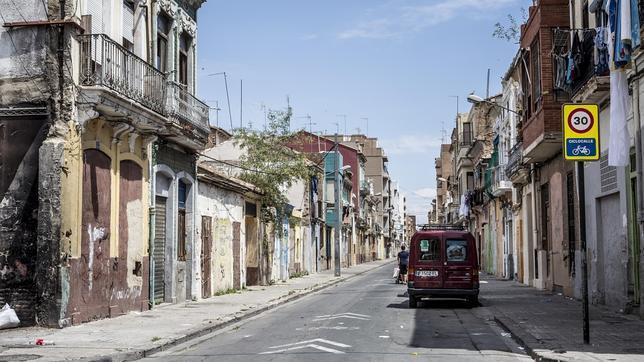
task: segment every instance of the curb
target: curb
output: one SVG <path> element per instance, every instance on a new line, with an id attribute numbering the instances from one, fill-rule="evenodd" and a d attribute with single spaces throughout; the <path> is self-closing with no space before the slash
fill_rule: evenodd
<path id="1" fill-rule="evenodd" d="M 231 318 L 218 323 L 190 331 L 186 335 L 168 341 L 160 345 L 139 350 L 124 352 L 116 352 L 101 356 L 96 356 L 89 358 L 83 358 L 79 361 L 103 361 L 107 362 L 128 361 L 132 361 L 147 357 L 151 355 L 165 350 L 188 341 L 227 327 L 233 324 L 247 319 L 263 313 L 280 306 L 296 300 L 313 293 L 330 287 L 391 264 L 387 262 L 367 270 L 345 277 L 316 284 L 299 292 L 284 296 L 270 302 L 266 305 L 262 307 L 236 315 Z"/>
<path id="2" fill-rule="evenodd" d="M 545 356 L 534 350 L 534 346 L 543 345 L 544 343 L 535 338 L 535 337 L 525 330 L 517 323 L 495 307 L 488 307 L 493 313 L 493 321 L 506 332 L 510 334 L 511 338 L 518 344 L 525 349 L 525 351 L 533 360 L 541 362 L 568 362 L 568 359 L 556 359 Z M 545 349 L 552 350 L 544 345 L 544 350 Z"/>
<path id="3" fill-rule="evenodd" d="M 526 332 L 524 333 L 521 328 L 508 318 L 500 317 L 495 314 L 494 317 L 494 321 L 504 330 L 509 333 L 514 341 L 524 348 L 526 352 L 533 360 L 543 362 L 564 362 L 567 360 L 554 359 L 543 356 L 536 352 L 530 345 L 539 343 L 533 336 Z M 532 343 L 527 343 L 526 341 L 530 341 Z"/>

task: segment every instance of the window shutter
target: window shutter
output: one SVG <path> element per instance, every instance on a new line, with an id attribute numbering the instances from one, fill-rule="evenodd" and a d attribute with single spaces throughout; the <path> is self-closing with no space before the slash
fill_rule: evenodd
<path id="1" fill-rule="evenodd" d="M 103 0 L 87 0 L 87 12 L 91 17 L 91 34 L 98 34 L 103 33 Z"/>
<path id="2" fill-rule="evenodd" d="M 123 3 L 122 30 L 123 37 L 131 43 L 134 43 L 133 38 L 134 14 L 133 7 L 125 1 Z"/>

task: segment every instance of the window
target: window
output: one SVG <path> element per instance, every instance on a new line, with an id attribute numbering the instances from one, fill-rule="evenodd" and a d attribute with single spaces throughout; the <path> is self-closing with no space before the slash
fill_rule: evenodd
<path id="1" fill-rule="evenodd" d="M 133 51 L 133 41 L 134 29 L 134 13 L 135 13 L 133 0 L 123 0 L 122 31 L 123 36 L 122 41 L 123 46 L 130 51 Z"/>
<path id="2" fill-rule="evenodd" d="M 540 67 L 541 65 L 540 52 L 539 35 L 537 34 L 536 38 L 531 45 L 531 64 L 532 96 L 532 100 L 533 112 L 537 110 L 541 99 L 541 71 Z"/>
<path id="3" fill-rule="evenodd" d="M 191 38 L 187 34 L 183 33 L 180 37 L 179 44 L 179 81 L 182 85 L 187 86 L 188 84 L 188 60 L 189 48 L 191 44 Z"/>
<path id="4" fill-rule="evenodd" d="M 467 172 L 466 177 L 467 186 L 467 190 L 470 191 L 474 190 L 474 173 L 472 172 Z"/>
<path id="5" fill-rule="evenodd" d="M 470 122 L 466 122 L 464 123 L 463 124 L 463 130 L 461 142 L 462 145 L 470 145 L 472 142 L 472 126 Z"/>
<path id="6" fill-rule="evenodd" d="M 522 90 L 524 95 L 523 100 L 523 107 L 526 119 L 529 119 L 532 113 L 531 102 L 532 104 L 532 97 L 531 88 L 530 84 L 531 80 L 529 64 L 530 60 L 530 52 L 526 51 L 525 55 L 522 58 L 521 76 L 522 80 L 521 82 Z"/>
<path id="7" fill-rule="evenodd" d="M 157 18 L 157 68 L 162 72 L 167 72 L 169 35 L 171 27 L 171 20 L 164 14 L 160 14 Z"/>
<path id="8" fill-rule="evenodd" d="M 441 261 L 440 250 L 440 239 L 424 239 L 419 241 L 418 246 L 419 244 L 419 260 L 424 261 Z"/>
<path id="9" fill-rule="evenodd" d="M 467 260 L 467 247 L 468 243 L 466 240 L 458 239 L 447 239 L 446 242 L 446 254 L 448 262 L 462 262 Z"/>

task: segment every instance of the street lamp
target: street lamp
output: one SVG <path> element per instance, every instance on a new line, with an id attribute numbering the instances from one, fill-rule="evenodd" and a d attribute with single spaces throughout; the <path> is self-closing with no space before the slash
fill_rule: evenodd
<path id="1" fill-rule="evenodd" d="M 523 115 L 520 111 L 518 112 L 498 104 L 494 102 L 492 102 L 479 96 L 474 94 L 470 94 L 467 98 L 468 102 L 476 105 L 477 104 L 484 103 L 501 108 L 502 109 L 506 110 L 519 116 Z"/>
<path id="2" fill-rule="evenodd" d="M 227 81 L 227 73 L 225 72 L 219 72 L 217 73 L 207 74 L 208 77 L 213 76 L 223 75 L 224 76 L 226 95 L 228 107 L 229 119 L 230 123 L 231 131 L 233 130 L 232 115 L 232 113 L 230 105 L 230 99 Z"/>

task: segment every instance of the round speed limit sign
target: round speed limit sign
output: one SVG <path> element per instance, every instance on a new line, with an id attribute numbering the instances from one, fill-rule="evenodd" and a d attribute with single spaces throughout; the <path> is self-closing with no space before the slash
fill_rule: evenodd
<path id="1" fill-rule="evenodd" d="M 574 110 L 570 113 L 567 121 L 570 129 L 577 133 L 585 133 L 591 129 L 594 123 L 594 119 L 591 113 L 585 109 L 579 108 Z"/>

